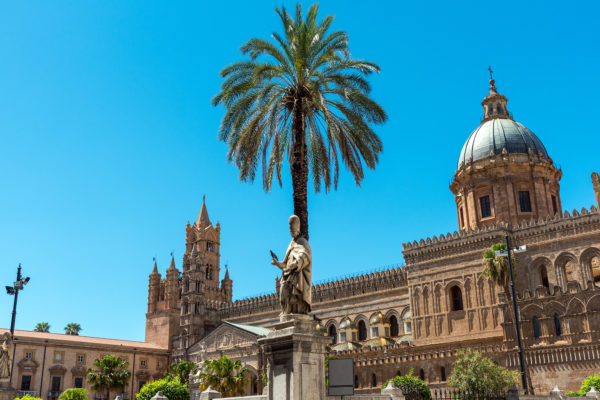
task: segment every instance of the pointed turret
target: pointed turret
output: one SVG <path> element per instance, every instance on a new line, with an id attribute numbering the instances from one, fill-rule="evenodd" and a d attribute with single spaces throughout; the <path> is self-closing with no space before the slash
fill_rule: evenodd
<path id="1" fill-rule="evenodd" d="M 191 254 L 191 255 L 194 260 L 198 255 L 197 246 L 195 242 L 192 247 Z"/>
<path id="2" fill-rule="evenodd" d="M 157 264 L 156 260 L 154 260 L 154 266 L 151 274 L 154 275 L 159 275 L 158 271 Z"/>
<path id="3" fill-rule="evenodd" d="M 211 224 L 208 214 L 205 202 L 205 196 L 203 196 L 203 202 L 196 224 L 198 227 L 203 226 L 210 226 Z"/>
<path id="4" fill-rule="evenodd" d="M 170 265 L 169 270 L 176 270 L 175 261 L 174 262 L 174 257 L 172 254 L 172 259 Z"/>

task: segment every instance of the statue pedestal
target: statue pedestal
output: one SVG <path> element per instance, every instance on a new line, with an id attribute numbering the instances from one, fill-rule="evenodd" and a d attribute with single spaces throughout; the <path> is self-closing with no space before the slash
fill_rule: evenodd
<path id="1" fill-rule="evenodd" d="M 8 378 L 7 377 L 6 381 L 0 381 L 0 400 L 13 400 L 16 396 L 17 398 L 17 390 L 9 386 Z"/>
<path id="2" fill-rule="evenodd" d="M 326 396 L 325 375 L 324 363 L 326 354 L 326 347 L 332 339 L 316 331 L 316 322 L 312 317 L 302 314 L 282 314 L 280 318 L 281 322 L 275 325 L 274 330 L 265 337 L 257 340 L 266 358 L 268 374 L 268 400 L 324 400 Z"/>

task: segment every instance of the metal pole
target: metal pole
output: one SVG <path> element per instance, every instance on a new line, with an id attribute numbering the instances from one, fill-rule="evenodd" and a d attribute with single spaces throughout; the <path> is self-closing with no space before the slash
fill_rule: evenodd
<path id="1" fill-rule="evenodd" d="M 14 297 L 15 295 L 12 314 L 11 325 L 10 329 L 11 339 L 14 335 L 14 332 L 16 316 L 16 313 L 18 294 L 19 291 L 18 284 L 15 284 L 15 292 Z M 19 264 L 17 273 L 17 277 L 16 282 L 19 282 L 21 279 L 21 264 Z"/>
<path id="2" fill-rule="evenodd" d="M 511 256 L 511 250 L 508 233 L 505 238 L 508 254 L 508 262 L 510 281 L 512 299 L 515 322 L 515 326 L 517 339 L 518 349 L 518 355 L 520 367 L 520 371 L 523 389 L 525 394 L 528 395 L 528 389 L 526 373 L 524 362 L 523 349 L 517 305 L 513 272 Z"/>

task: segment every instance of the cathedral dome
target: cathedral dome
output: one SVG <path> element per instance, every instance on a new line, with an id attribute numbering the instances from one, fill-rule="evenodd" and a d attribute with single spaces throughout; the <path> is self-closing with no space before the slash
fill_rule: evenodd
<path id="1" fill-rule="evenodd" d="M 530 130 L 521 124 L 515 121 L 511 118 L 491 118 L 481 123 L 471 134 L 465 143 L 461 151 L 458 162 L 458 168 L 465 164 L 483 159 L 487 157 L 504 153 L 518 153 L 527 154 L 531 152 L 549 159 L 547 151 L 540 139 Z"/>

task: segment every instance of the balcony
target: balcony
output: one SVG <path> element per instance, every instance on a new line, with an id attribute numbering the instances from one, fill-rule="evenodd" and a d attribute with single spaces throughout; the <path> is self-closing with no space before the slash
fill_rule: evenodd
<path id="1" fill-rule="evenodd" d="M 62 392 L 60 391 L 49 391 L 48 394 L 48 399 L 55 399 L 59 397 Z"/>
<path id="2" fill-rule="evenodd" d="M 33 397 L 37 397 L 37 391 L 24 390 L 20 390 L 18 393 L 18 397 L 22 397 L 27 395 Z"/>

